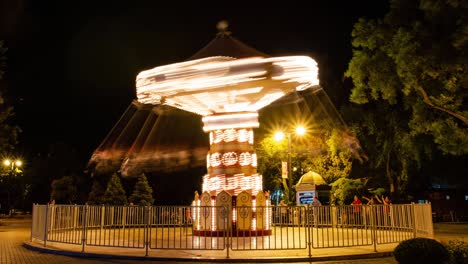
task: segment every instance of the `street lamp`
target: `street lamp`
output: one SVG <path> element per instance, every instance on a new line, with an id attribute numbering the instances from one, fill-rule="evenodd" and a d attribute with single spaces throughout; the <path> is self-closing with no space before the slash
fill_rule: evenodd
<path id="1" fill-rule="evenodd" d="M 287 188 L 288 198 L 290 202 L 292 199 L 292 184 L 293 180 L 292 173 L 291 155 L 292 151 L 291 140 L 292 133 L 288 130 L 285 134 L 283 131 L 277 131 L 274 135 L 274 139 L 279 142 L 283 140 L 286 135 L 287 141 L 287 170 L 288 184 L 285 184 L 285 180 L 283 177 L 283 184 L 285 188 L 286 190 Z M 301 136 L 305 134 L 306 130 L 304 126 L 297 126 L 294 131 L 294 134 Z"/>
<path id="2" fill-rule="evenodd" d="M 22 165 L 22 161 L 18 159 L 16 160 L 4 159 L 3 162 L 3 164 L 6 170 L 7 170 L 7 174 L 5 174 L 9 177 L 6 179 L 10 182 L 11 182 L 10 179 L 11 177 L 16 175 L 16 173 L 21 172 L 20 169 Z M 10 206 L 11 206 L 10 201 L 10 192 L 11 186 L 6 186 L 7 192 L 7 209 L 9 214 L 11 209 Z"/>
<path id="3" fill-rule="evenodd" d="M 20 160 L 12 161 L 9 159 L 5 159 L 3 162 L 4 166 L 8 168 L 12 171 L 22 166 L 22 161 Z"/>

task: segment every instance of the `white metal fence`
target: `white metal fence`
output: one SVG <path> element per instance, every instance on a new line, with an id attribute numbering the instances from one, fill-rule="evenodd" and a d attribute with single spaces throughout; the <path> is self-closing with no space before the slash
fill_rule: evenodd
<path id="1" fill-rule="evenodd" d="M 86 246 L 132 248 L 145 249 L 147 256 L 149 250 L 226 250 L 229 257 L 229 250 L 238 251 L 307 249 L 310 258 L 312 249 L 363 246 L 373 246 L 376 252 L 378 244 L 395 243 L 414 237 L 433 237 L 431 204 L 410 204 L 346 206 L 298 206 L 258 208 L 250 208 L 250 212 L 261 210 L 269 213 L 256 213 L 256 217 L 262 217 L 266 219 L 255 219 L 268 224 L 269 234 L 260 235 L 252 230 L 239 233 L 235 229 L 235 225 L 218 225 L 216 235 L 200 235 L 197 231 L 200 226 L 208 225 L 199 221 L 212 221 L 212 218 L 198 219 L 196 223 L 192 218 L 196 212 L 227 212 L 226 208 L 195 206 L 149 206 L 145 207 L 131 206 L 52 205 L 42 205 L 34 204 L 33 209 L 31 240 L 39 240 L 46 246 L 47 242 L 64 243 L 81 245 L 84 253 Z M 252 217 L 239 214 L 235 221 L 252 221 Z M 225 214 L 224 222 L 232 221 L 232 215 Z"/>

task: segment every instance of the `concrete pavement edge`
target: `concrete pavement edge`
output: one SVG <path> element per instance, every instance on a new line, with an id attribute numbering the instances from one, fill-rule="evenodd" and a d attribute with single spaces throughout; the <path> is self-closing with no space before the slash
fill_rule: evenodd
<path id="1" fill-rule="evenodd" d="M 23 245 L 26 249 L 39 252 L 74 257 L 85 258 L 108 259 L 139 260 L 169 261 L 178 262 L 201 262 L 224 263 L 228 261 L 231 263 L 243 263 L 247 262 L 254 263 L 273 263 L 278 262 L 285 263 L 308 262 L 333 261 L 365 259 L 392 257 L 394 252 L 378 252 L 361 254 L 357 254 L 337 256 L 320 256 L 308 258 L 309 257 L 293 257 L 263 258 L 219 258 L 206 258 L 198 257 L 186 258 L 176 257 L 172 258 L 168 257 L 141 256 L 119 255 L 108 254 L 86 253 L 47 248 L 28 242 L 24 242 Z"/>

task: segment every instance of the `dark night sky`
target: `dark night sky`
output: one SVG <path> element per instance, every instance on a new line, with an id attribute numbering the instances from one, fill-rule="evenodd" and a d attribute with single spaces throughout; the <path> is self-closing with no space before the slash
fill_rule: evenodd
<path id="1" fill-rule="evenodd" d="M 309 55 L 318 61 L 321 72 L 326 72 L 340 81 L 351 55 L 350 35 L 353 25 L 359 17 L 382 17 L 387 11 L 387 0 L 373 0 L 340 1 L 336 0 L 317 1 L 288 1 L 277 4 L 270 0 L 261 5 L 259 1 L 219 1 L 201 5 L 202 1 L 187 1 L 190 5 L 179 1 L 133 1 L 58 1 L 0 0 L 0 39 L 4 39 L 8 49 L 6 74 L 0 83 L 8 92 L 8 97 L 17 110 L 14 120 L 22 129 L 18 151 L 27 156 L 46 151 L 49 144 L 62 141 L 75 147 L 86 160 L 108 133 L 135 96 L 135 77 L 142 70 L 184 60 L 206 45 L 216 34 L 216 23 L 224 19 L 228 21 L 234 37 L 263 52 L 272 55 Z"/>

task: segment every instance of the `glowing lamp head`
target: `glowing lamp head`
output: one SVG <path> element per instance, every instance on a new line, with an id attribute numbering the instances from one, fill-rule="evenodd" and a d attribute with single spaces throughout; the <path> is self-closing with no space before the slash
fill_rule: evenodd
<path id="1" fill-rule="evenodd" d="M 275 132 L 274 137 L 275 141 L 281 141 L 283 140 L 285 136 L 283 132 L 281 131 L 277 131 L 279 132 Z"/>
<path id="2" fill-rule="evenodd" d="M 305 127 L 301 126 L 298 126 L 296 129 L 296 134 L 301 136 L 305 134 L 306 130 Z"/>
<path id="3" fill-rule="evenodd" d="M 10 166 L 21 167 L 22 165 L 22 161 L 20 160 L 13 161 L 9 159 L 5 159 L 3 162 L 3 165 L 6 166 Z"/>

